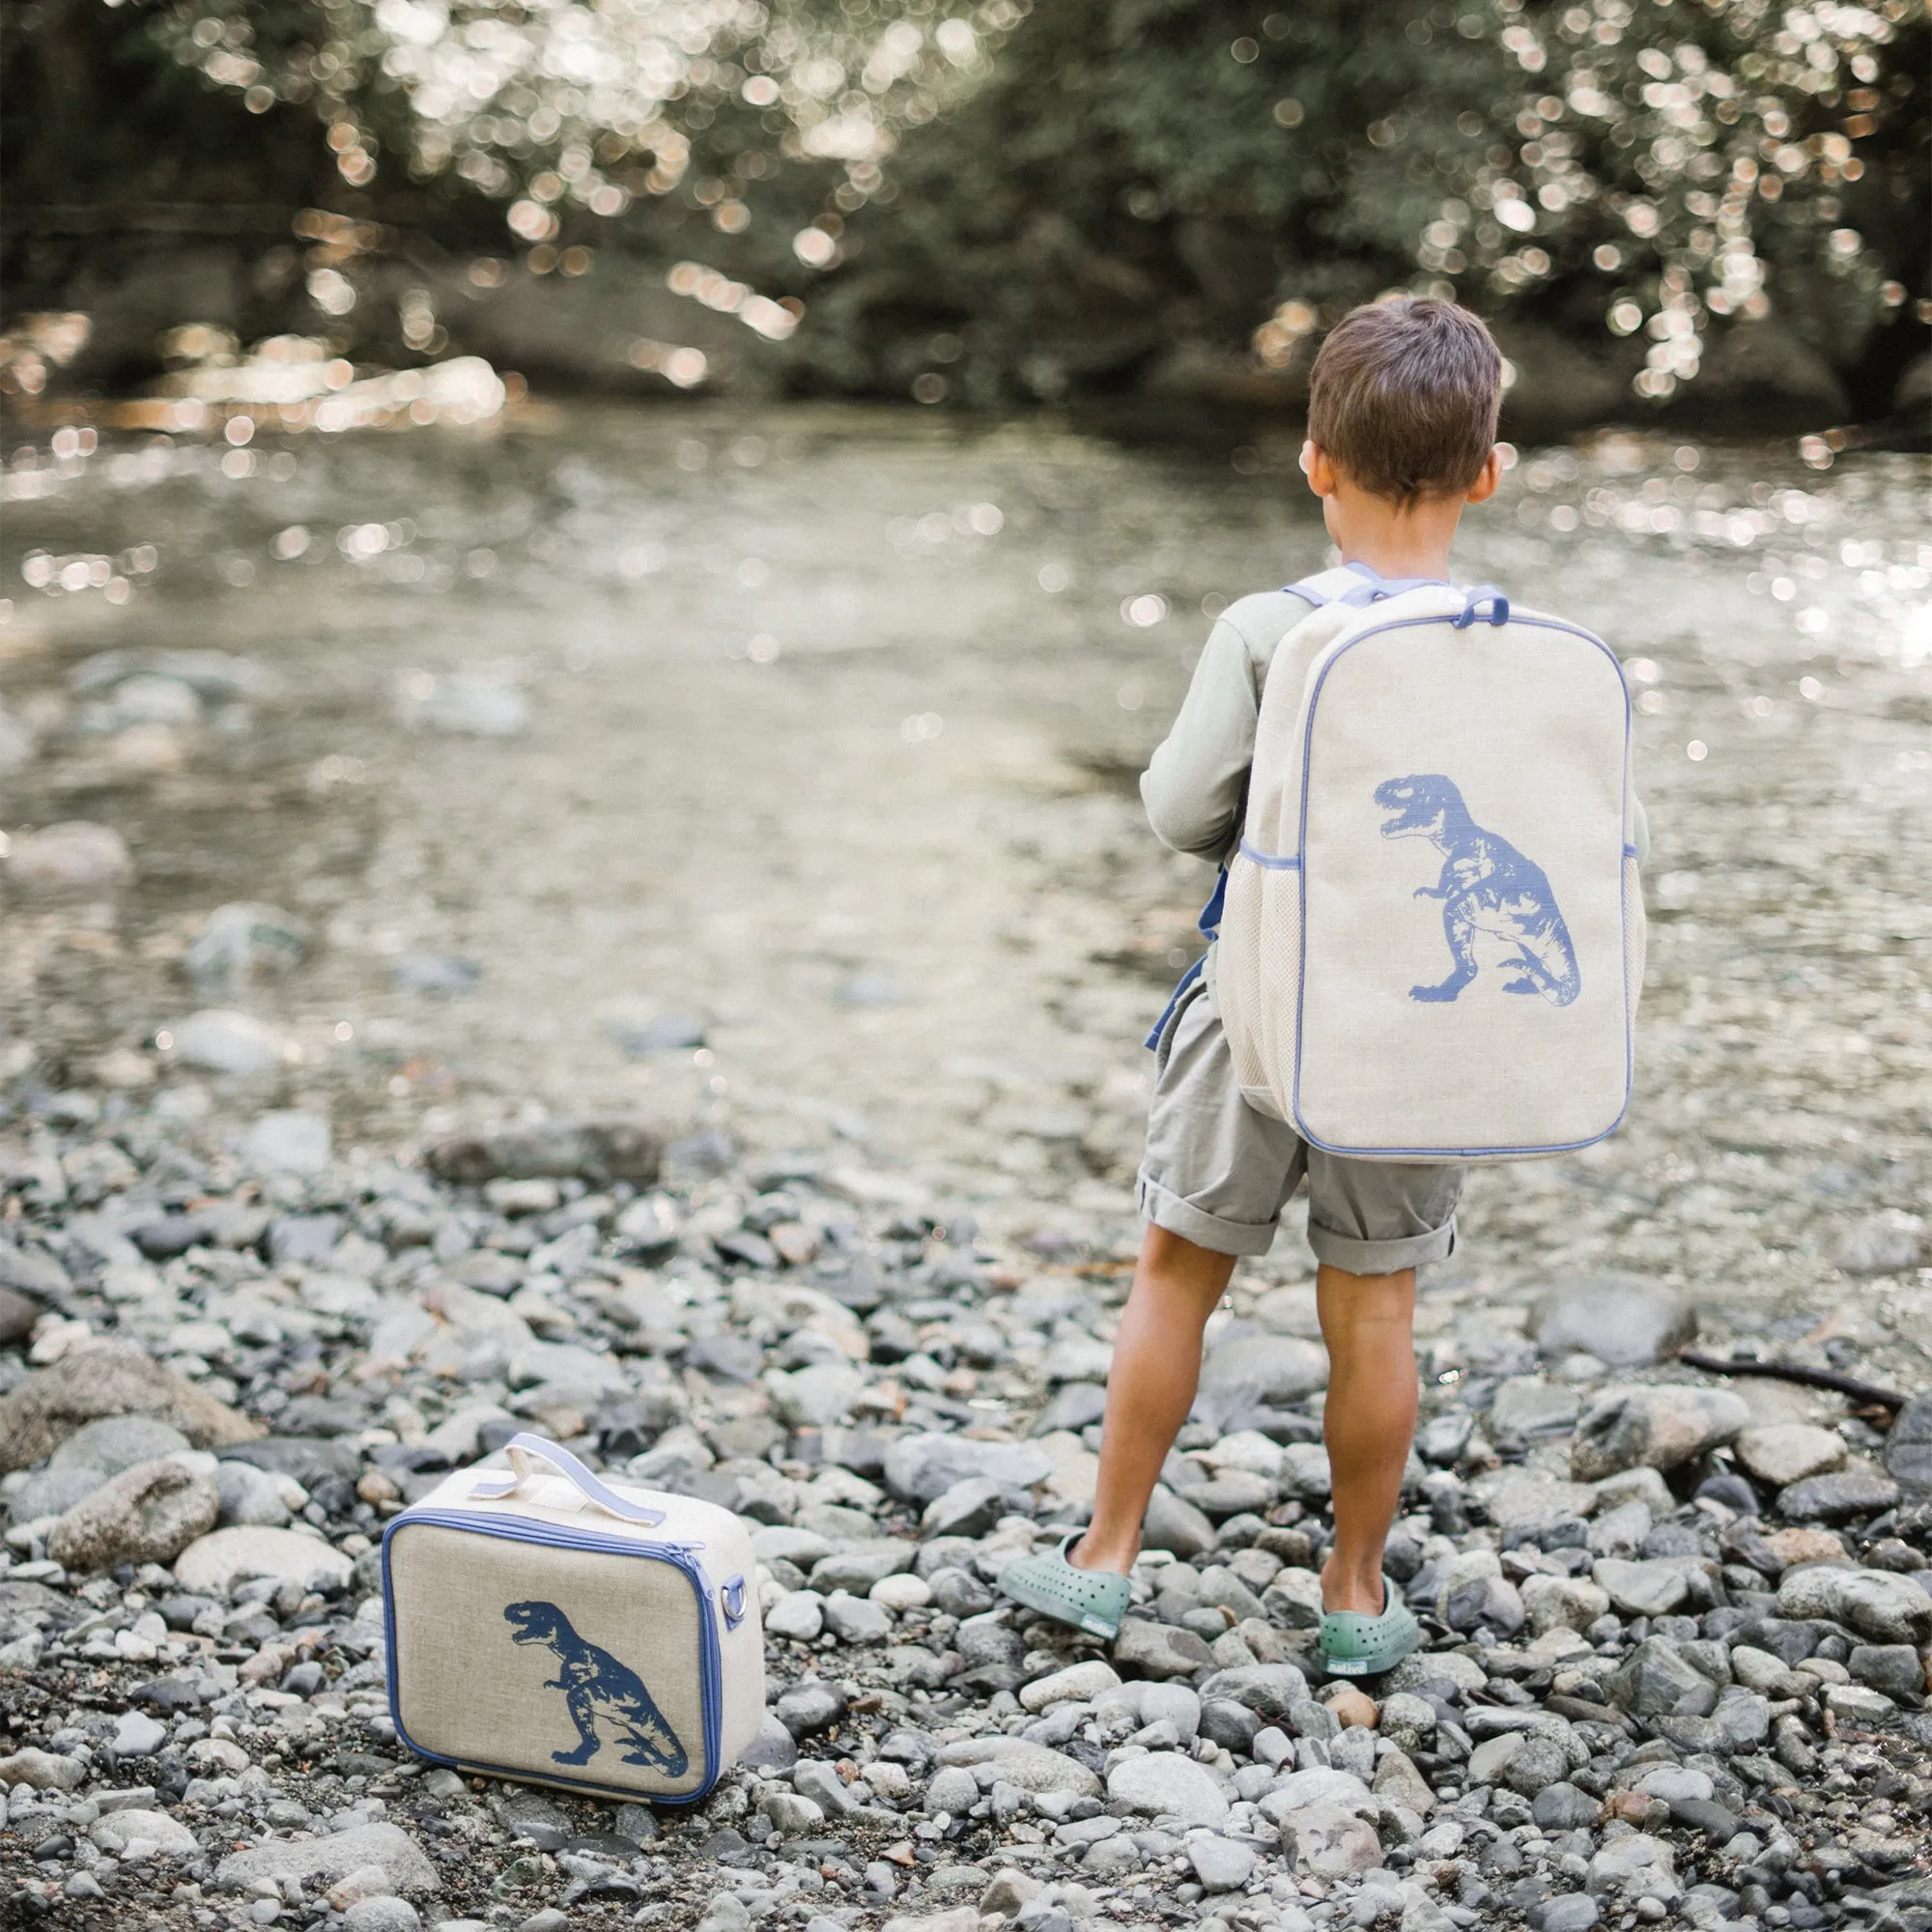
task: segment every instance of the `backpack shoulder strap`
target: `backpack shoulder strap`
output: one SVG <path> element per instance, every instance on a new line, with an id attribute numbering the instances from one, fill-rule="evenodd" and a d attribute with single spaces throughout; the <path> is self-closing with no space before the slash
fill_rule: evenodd
<path id="1" fill-rule="evenodd" d="M 1284 587 L 1311 603 L 1318 610 L 1335 602 L 1356 608 L 1365 608 L 1420 587 L 1444 587 L 1442 580 L 1415 577 L 1385 578 L 1365 564 L 1353 562 L 1335 567 Z"/>

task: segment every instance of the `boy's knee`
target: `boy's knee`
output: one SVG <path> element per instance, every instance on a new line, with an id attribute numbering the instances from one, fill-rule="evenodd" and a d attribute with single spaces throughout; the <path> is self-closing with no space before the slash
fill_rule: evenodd
<path id="1" fill-rule="evenodd" d="M 1233 1272 L 1236 1257 L 1208 1248 L 1152 1222 L 1147 1226 L 1142 1253 L 1143 1266 L 1148 1271 L 1209 1290 L 1218 1297 Z"/>

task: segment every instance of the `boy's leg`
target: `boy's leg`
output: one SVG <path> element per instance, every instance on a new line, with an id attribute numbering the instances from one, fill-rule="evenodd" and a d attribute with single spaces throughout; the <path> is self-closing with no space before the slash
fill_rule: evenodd
<path id="1" fill-rule="evenodd" d="M 1412 1338 L 1415 1269 L 1363 1276 L 1324 1264 L 1318 1268 L 1318 1313 L 1331 1364 L 1324 1412 L 1324 1435 L 1331 1462 L 1335 1539 L 1321 1572 L 1325 1608 L 1378 1615 L 1383 1610 L 1382 1551 L 1396 1510 L 1417 1412 L 1418 1391 Z"/>
<path id="2" fill-rule="evenodd" d="M 1118 1333 L 1110 1371 L 1095 1500 L 1091 1525 L 1069 1558 L 1075 1567 L 1123 1573 L 1130 1569 L 1140 1549 L 1142 1520 L 1164 1460 L 1193 1403 L 1201 1365 L 1203 1330 L 1227 1288 L 1236 1257 L 1205 1248 L 1155 1224 L 1147 1227 L 1132 1287 Z"/>

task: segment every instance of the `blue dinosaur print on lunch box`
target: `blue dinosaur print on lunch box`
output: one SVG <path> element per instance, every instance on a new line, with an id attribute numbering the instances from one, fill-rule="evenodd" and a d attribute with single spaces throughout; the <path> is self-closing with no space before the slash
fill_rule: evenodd
<path id="1" fill-rule="evenodd" d="M 609 1727 L 626 1764 L 652 1767 L 675 1778 L 688 1770 L 688 1753 L 636 1672 L 600 1647 L 581 1636 L 555 1604 L 527 1600 L 508 1605 L 503 1613 L 517 1644 L 546 1644 L 559 1659 L 559 1674 L 544 1687 L 564 1691 L 566 1706 L 580 1738 L 577 1748 L 551 1754 L 559 1765 L 584 1765 L 607 1740 L 598 1733 L 601 1719 Z"/>

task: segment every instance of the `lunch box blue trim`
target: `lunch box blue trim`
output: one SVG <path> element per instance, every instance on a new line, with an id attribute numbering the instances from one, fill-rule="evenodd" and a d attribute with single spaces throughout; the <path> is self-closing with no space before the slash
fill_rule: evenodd
<path id="1" fill-rule="evenodd" d="M 721 1762 L 723 1723 L 722 1654 L 709 1580 L 694 1552 L 700 1546 L 671 1543 L 654 1544 L 457 1510 L 433 1509 L 401 1513 L 385 1526 L 381 1547 L 387 1691 L 390 1718 L 399 1741 L 415 1756 L 466 1771 L 657 1804 L 689 1805 L 701 1802 L 715 1788 L 725 1768 Z M 706 1776 L 690 1793 L 660 1795 L 554 1773 L 456 1758 L 425 1748 L 411 1738 L 400 1717 L 390 1547 L 397 1531 L 409 1526 L 437 1526 L 560 1548 L 640 1557 L 671 1564 L 691 1582 L 698 1606 L 700 1634 L 700 1703 Z"/>

